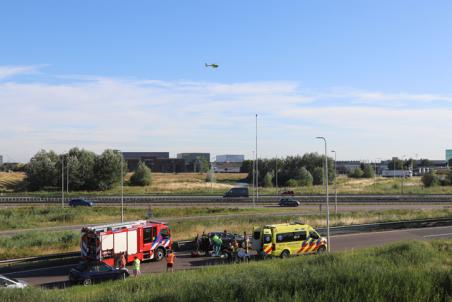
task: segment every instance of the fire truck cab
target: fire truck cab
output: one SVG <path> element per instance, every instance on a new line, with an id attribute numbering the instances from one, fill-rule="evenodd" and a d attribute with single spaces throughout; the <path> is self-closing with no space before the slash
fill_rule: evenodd
<path id="1" fill-rule="evenodd" d="M 163 259 L 166 254 L 167 249 L 171 249 L 172 241 L 169 227 L 165 223 L 153 221 L 141 220 L 137 221 L 86 227 L 82 228 L 81 233 L 81 255 L 83 260 L 90 261 L 101 261 L 112 266 L 117 266 L 119 260 L 123 253 L 128 263 L 133 261 L 136 255 L 141 261 L 153 259 L 159 261 Z"/>

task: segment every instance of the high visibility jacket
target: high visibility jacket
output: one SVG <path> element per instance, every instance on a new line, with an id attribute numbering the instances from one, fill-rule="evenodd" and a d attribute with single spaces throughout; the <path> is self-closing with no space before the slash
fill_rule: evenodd
<path id="1" fill-rule="evenodd" d="M 172 264 L 174 264 L 175 255 L 172 253 L 171 253 L 167 255 L 167 263 Z"/>
<path id="2" fill-rule="evenodd" d="M 140 270 L 140 261 L 138 258 L 134 260 L 133 265 L 133 269 L 136 270 Z"/>

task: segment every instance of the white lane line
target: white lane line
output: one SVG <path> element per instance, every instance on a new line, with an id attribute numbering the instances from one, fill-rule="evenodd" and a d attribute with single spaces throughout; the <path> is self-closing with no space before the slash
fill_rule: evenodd
<path id="1" fill-rule="evenodd" d="M 434 237 L 447 236 L 452 235 L 452 233 L 446 233 L 442 234 L 438 234 L 428 235 L 422 236 L 425 238 L 430 237 Z"/>

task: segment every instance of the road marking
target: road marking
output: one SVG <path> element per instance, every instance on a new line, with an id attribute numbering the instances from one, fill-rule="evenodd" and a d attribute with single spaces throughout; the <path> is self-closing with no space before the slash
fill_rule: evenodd
<path id="1" fill-rule="evenodd" d="M 424 238 L 431 237 L 447 236 L 452 235 L 452 233 L 445 233 L 443 234 L 439 234 L 427 235 L 423 236 Z"/>

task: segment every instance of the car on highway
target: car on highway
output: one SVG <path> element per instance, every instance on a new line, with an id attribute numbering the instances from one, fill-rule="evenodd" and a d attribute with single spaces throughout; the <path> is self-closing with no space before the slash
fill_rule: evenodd
<path id="1" fill-rule="evenodd" d="M 281 192 L 281 195 L 285 196 L 284 195 L 288 196 L 287 195 L 291 196 L 295 196 L 293 195 L 295 194 L 293 190 L 289 190 Z"/>
<path id="2" fill-rule="evenodd" d="M 238 187 L 236 188 L 232 188 L 223 195 L 224 198 L 232 198 L 237 197 L 235 198 L 245 197 L 249 197 L 249 191 L 247 187 Z"/>
<path id="3" fill-rule="evenodd" d="M 97 283 L 102 281 L 111 280 L 126 279 L 130 275 L 128 270 L 125 268 L 115 268 L 102 262 L 95 261 L 93 262 L 81 261 L 76 267 L 71 269 L 69 275 L 69 280 L 74 283 L 77 283 L 85 285 L 89 285 L 93 283 Z"/>
<path id="4" fill-rule="evenodd" d="M 73 207 L 82 206 L 87 206 L 91 207 L 94 206 L 94 202 L 85 199 L 81 199 L 80 198 L 76 199 L 71 199 L 69 202 L 69 206 Z"/>
<path id="5" fill-rule="evenodd" d="M 29 286 L 27 282 L 23 280 L 12 278 L 7 277 L 3 275 L 0 275 L 0 288 L 24 288 Z"/>
<path id="6" fill-rule="evenodd" d="M 299 201 L 292 198 L 282 198 L 279 202 L 279 206 L 284 207 L 296 207 L 300 206 L 301 203 Z"/>

